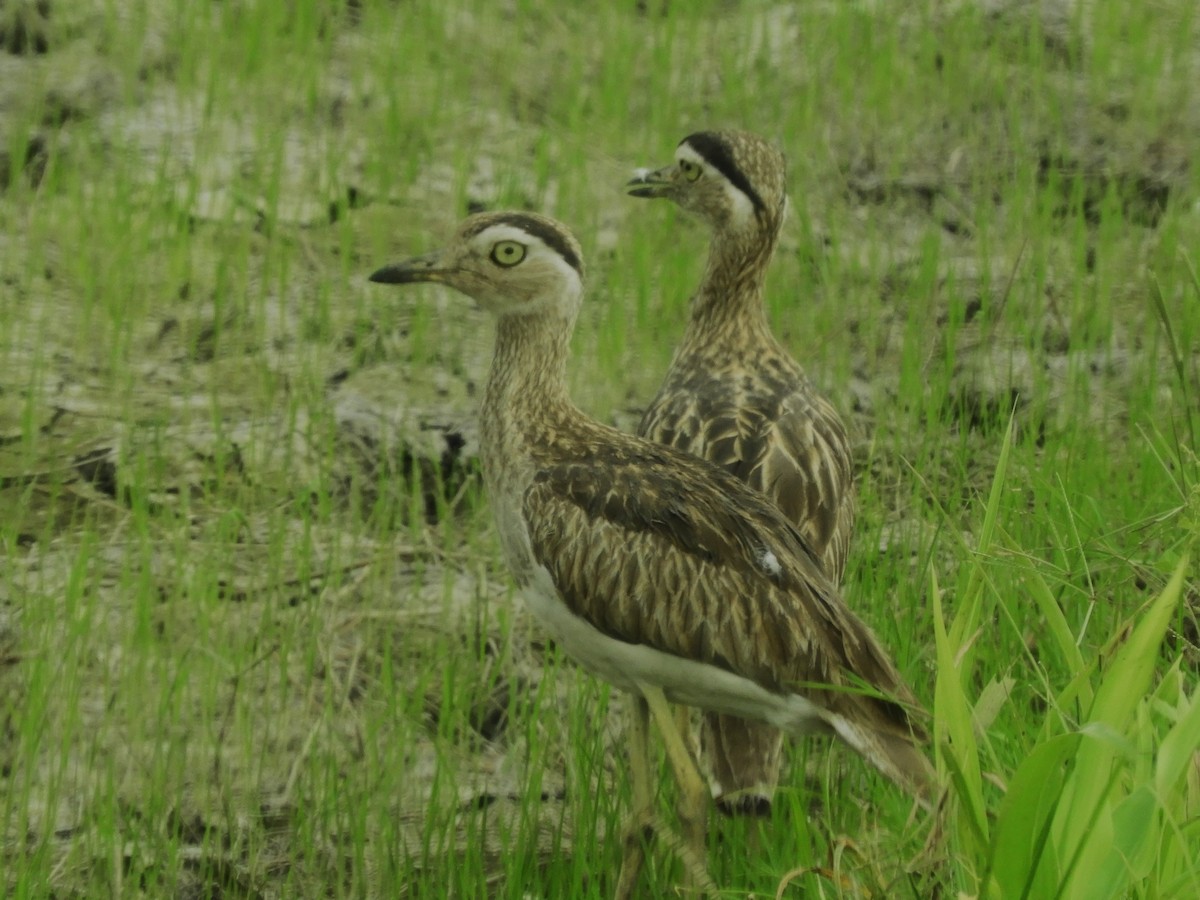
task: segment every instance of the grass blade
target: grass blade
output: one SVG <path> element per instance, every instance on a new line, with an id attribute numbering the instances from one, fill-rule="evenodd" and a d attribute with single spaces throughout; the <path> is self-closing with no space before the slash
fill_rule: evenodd
<path id="1" fill-rule="evenodd" d="M 962 812 L 958 818 L 960 829 L 959 838 L 974 845 L 974 852 L 981 855 L 988 845 L 987 813 L 983 795 L 977 743 L 975 738 L 972 711 L 964 690 L 959 668 L 956 664 L 957 646 L 951 641 L 946 627 L 936 573 L 931 569 L 931 592 L 938 668 L 936 677 L 934 722 L 936 753 L 950 771 Z"/>
<path id="2" fill-rule="evenodd" d="M 1056 823 L 1057 836 L 1061 846 L 1073 860 L 1065 887 L 1065 895 L 1085 898 L 1106 895 L 1112 878 L 1120 874 L 1113 871 L 1111 855 L 1117 835 L 1113 815 L 1097 800 L 1113 789 L 1117 773 L 1113 768 L 1120 749 L 1110 740 L 1093 739 L 1083 741 Z M 1097 690 L 1087 731 L 1094 739 L 1108 732 L 1122 737 L 1128 729 L 1138 704 L 1149 693 L 1152 677 L 1159 660 L 1158 649 L 1180 599 L 1188 561 L 1186 556 L 1176 568 L 1166 588 L 1153 602 L 1115 657 Z"/>

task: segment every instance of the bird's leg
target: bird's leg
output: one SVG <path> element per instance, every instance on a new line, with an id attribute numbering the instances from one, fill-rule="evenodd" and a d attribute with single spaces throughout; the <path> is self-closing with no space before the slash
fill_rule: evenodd
<path id="1" fill-rule="evenodd" d="M 708 892 L 716 892 L 717 888 L 707 870 L 706 835 L 707 788 L 681 735 L 661 688 L 649 685 L 638 685 L 662 735 L 666 751 L 679 791 L 678 809 L 683 831 L 684 840 L 677 853 L 684 864 L 689 886 Z"/>
<path id="2" fill-rule="evenodd" d="M 623 858 L 615 896 L 619 900 L 631 897 L 645 859 L 644 839 L 653 826 L 653 795 L 650 784 L 649 707 L 641 695 L 631 692 L 630 717 L 628 736 L 629 740 L 630 774 L 633 796 L 633 808 L 622 833 Z"/>
<path id="3" fill-rule="evenodd" d="M 679 787 L 676 811 L 681 824 L 684 839 L 699 850 L 705 848 L 706 840 L 707 784 L 707 780 L 700 774 L 698 765 L 699 747 L 693 727 L 692 709 L 683 705 L 676 705 L 673 710 L 673 724 L 685 752 L 670 762 Z M 687 759 L 688 775 L 681 775 L 677 759 Z M 689 789 L 692 771 L 699 779 L 702 787 Z M 664 732 L 664 742 L 669 747 L 670 736 Z"/>
<path id="4" fill-rule="evenodd" d="M 674 716 L 675 726 L 688 752 L 690 758 L 694 761 L 699 759 L 700 746 L 698 738 L 693 729 L 692 708 L 682 705 L 676 705 L 674 709 Z"/>

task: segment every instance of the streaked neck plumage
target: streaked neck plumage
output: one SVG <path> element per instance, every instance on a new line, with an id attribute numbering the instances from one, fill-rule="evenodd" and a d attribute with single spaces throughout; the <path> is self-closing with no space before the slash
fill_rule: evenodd
<path id="1" fill-rule="evenodd" d="M 522 510 L 524 494 L 536 476 L 539 467 L 578 434 L 584 417 L 570 401 L 566 385 L 566 362 L 574 316 L 553 311 L 532 314 L 502 316 L 498 322 L 494 356 L 481 409 L 481 456 L 484 478 L 505 557 L 518 585 L 524 588 L 533 577 L 536 567 Z"/>
<path id="2" fill-rule="evenodd" d="M 699 355 L 705 358 L 734 351 L 743 341 L 747 347 L 760 346 L 763 341 L 772 341 L 763 298 L 766 273 L 779 236 L 780 222 L 760 220 L 755 227 L 739 230 L 715 229 L 711 242 L 705 272 L 698 291 L 692 301 L 690 318 L 676 357 Z M 721 341 L 713 340 L 718 333 Z"/>
<path id="3" fill-rule="evenodd" d="M 522 460 L 553 441 L 564 424 L 580 415 L 570 400 L 566 384 L 566 364 L 574 316 L 556 310 L 522 315 L 506 315 L 499 318 L 494 354 L 481 412 L 482 448 L 485 476 L 494 485 L 504 471 L 514 475 Z"/>

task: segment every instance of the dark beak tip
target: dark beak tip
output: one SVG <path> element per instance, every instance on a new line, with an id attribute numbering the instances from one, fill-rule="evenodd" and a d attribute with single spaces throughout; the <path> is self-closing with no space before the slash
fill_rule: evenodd
<path id="1" fill-rule="evenodd" d="M 368 276 L 368 280 L 375 283 L 390 284 L 407 284 L 432 281 L 438 280 L 435 268 L 431 263 L 425 260 L 407 262 L 389 265 L 379 269 Z"/>
<path id="2" fill-rule="evenodd" d="M 370 275 L 368 280 L 375 283 L 390 284 L 401 283 L 397 269 L 393 266 L 389 266 L 377 270 Z"/>
<path id="3" fill-rule="evenodd" d="M 639 170 L 624 186 L 624 190 L 629 196 L 652 199 L 662 197 L 671 185 L 669 181 L 661 177 L 657 171 Z"/>

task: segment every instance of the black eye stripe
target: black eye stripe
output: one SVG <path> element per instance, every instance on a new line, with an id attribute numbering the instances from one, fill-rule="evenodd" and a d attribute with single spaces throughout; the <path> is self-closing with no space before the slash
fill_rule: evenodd
<path id="1" fill-rule="evenodd" d="M 681 145 L 686 144 L 717 170 L 746 196 L 751 200 L 756 212 L 765 210 L 765 203 L 736 164 L 728 147 L 718 135 L 712 132 L 697 132 L 683 139 Z"/>

